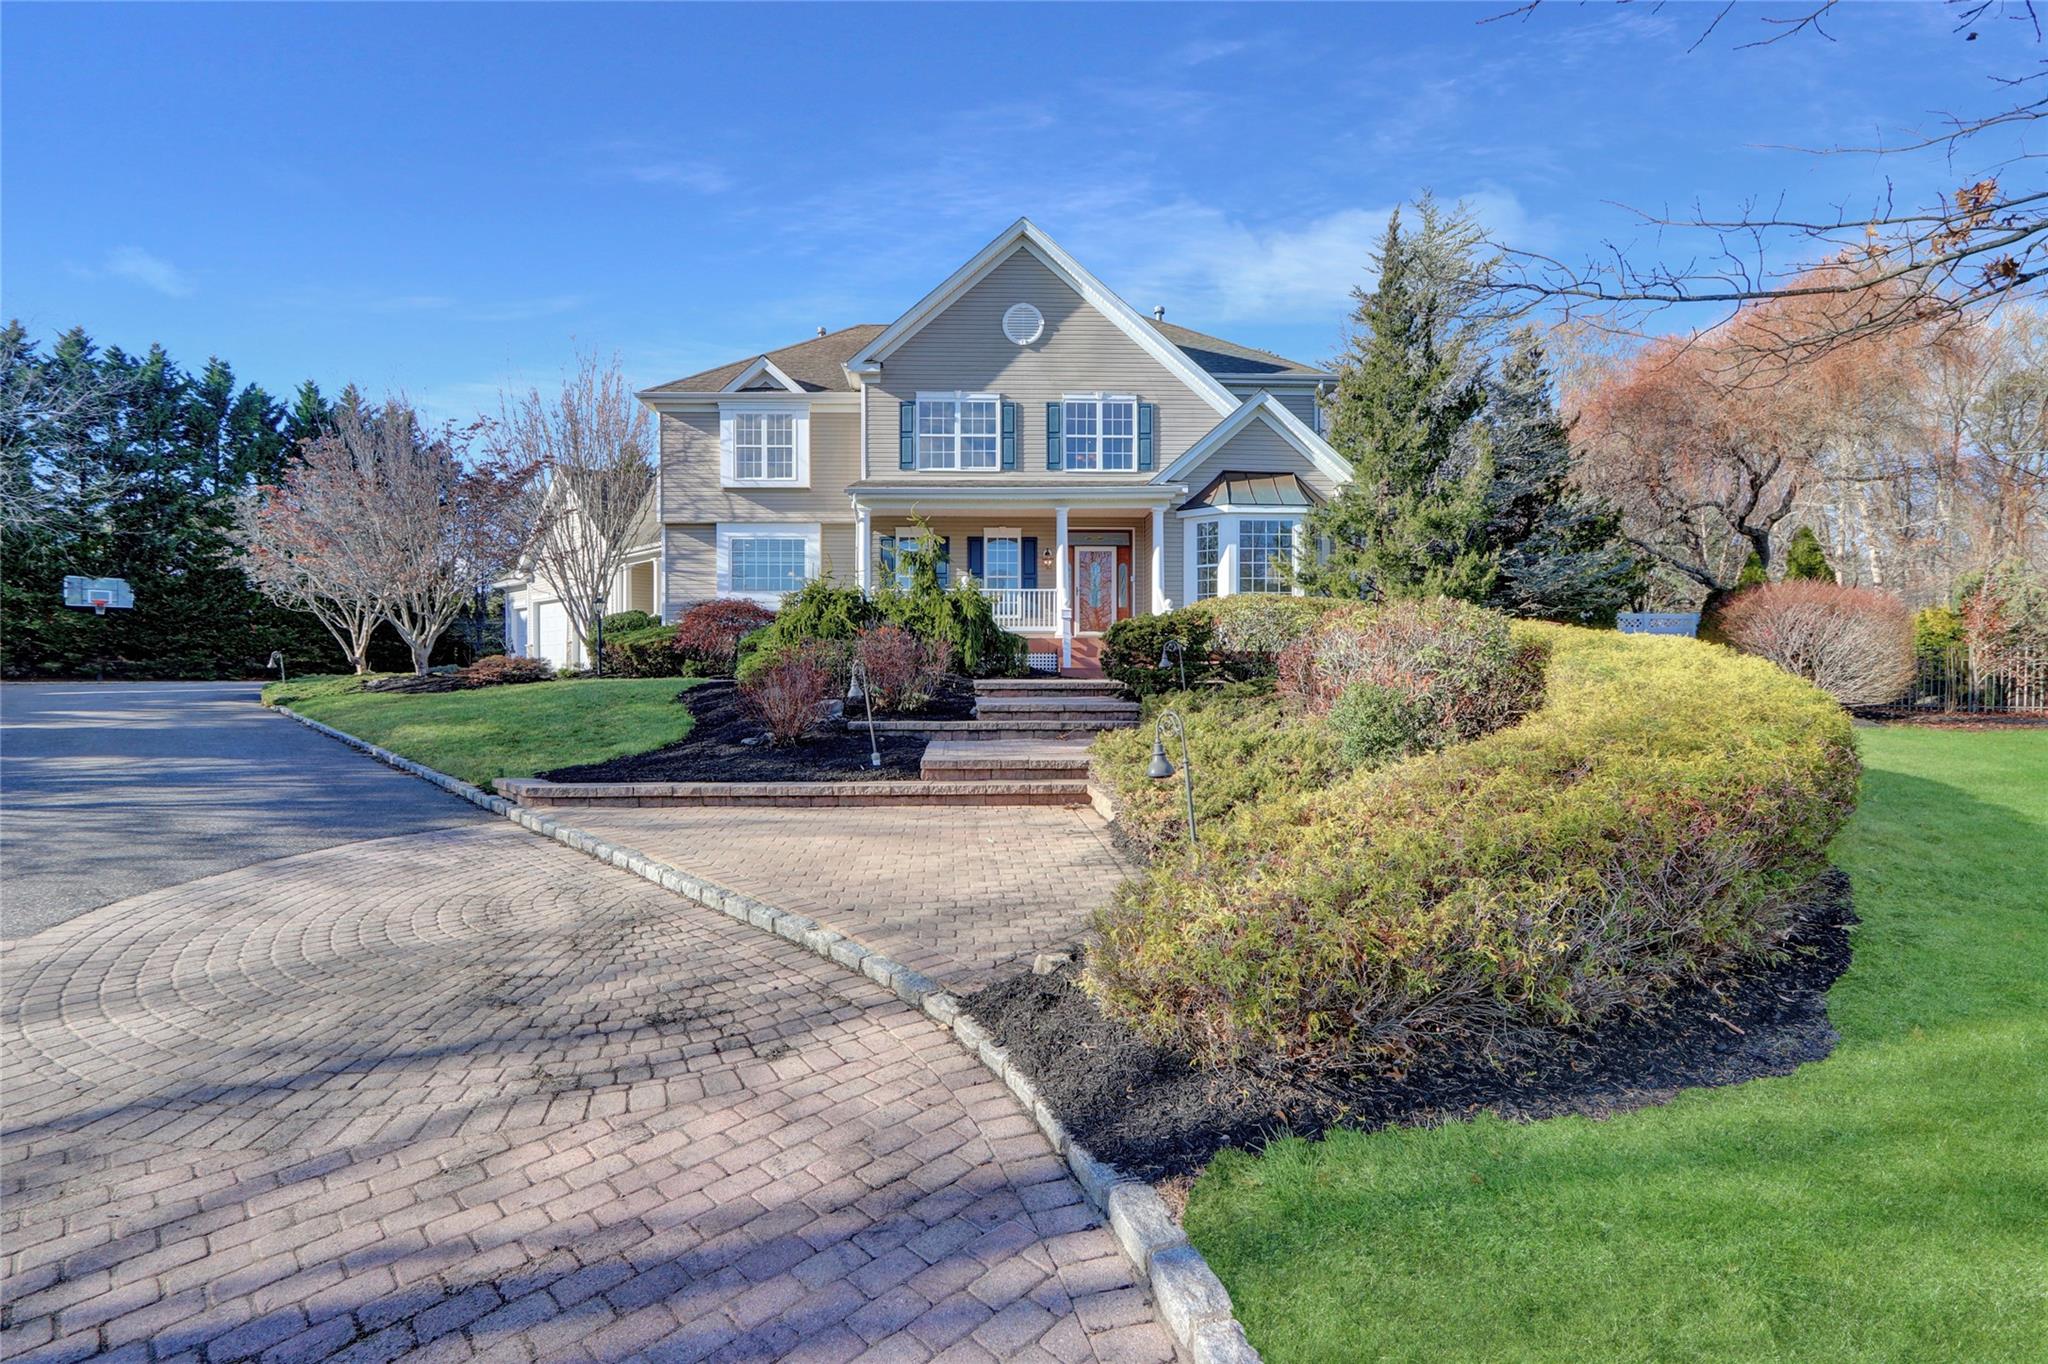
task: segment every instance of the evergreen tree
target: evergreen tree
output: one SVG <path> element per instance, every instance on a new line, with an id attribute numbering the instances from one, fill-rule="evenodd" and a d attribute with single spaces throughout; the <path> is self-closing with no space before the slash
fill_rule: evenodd
<path id="1" fill-rule="evenodd" d="M 1336 498 L 1309 515 L 1306 531 L 1330 550 L 1307 561 L 1299 577 L 1306 590 L 1321 595 L 1399 598 L 1443 595 L 1475 602 L 1489 598 L 1499 572 L 1498 555 L 1486 542 L 1492 461 L 1478 416 L 1485 403 L 1483 331 L 1467 315 L 1474 281 L 1485 268 L 1474 259 L 1483 235 L 1464 213 L 1443 211 L 1425 196 L 1414 234 L 1403 236 L 1400 213 L 1392 214 L 1375 261 L 1380 274 L 1374 291 L 1355 290 L 1354 329 L 1329 406 L 1328 440 L 1353 464 L 1354 477 Z"/>
<path id="2" fill-rule="evenodd" d="M 1739 591 L 1752 587 L 1767 584 L 1769 580 L 1767 566 L 1758 551 L 1751 550 L 1738 576 L 1735 590 Z"/>
<path id="3" fill-rule="evenodd" d="M 1801 525 L 1794 534 L 1788 546 L 1784 577 L 1786 581 L 1803 580 L 1837 582 L 1837 576 L 1829 564 L 1819 538 L 1810 526 Z"/>
<path id="4" fill-rule="evenodd" d="M 1510 349 L 1490 383 L 1485 417 L 1494 474 L 1488 492 L 1487 540 L 1500 556 L 1500 573 L 1488 603 L 1509 614 L 1582 623 L 1609 623 L 1632 599 L 1642 578 L 1638 558 L 1621 537 L 1619 513 L 1603 502 L 1571 488 L 1572 447 L 1570 426 L 1559 413 L 1544 346 L 1534 327 L 1523 327 L 1510 338 Z"/>
<path id="5" fill-rule="evenodd" d="M 309 379 L 301 383 L 294 397 L 293 404 L 284 419 L 283 432 L 287 458 L 304 441 L 315 438 L 329 430 L 332 424 L 333 410 L 314 381 Z"/>

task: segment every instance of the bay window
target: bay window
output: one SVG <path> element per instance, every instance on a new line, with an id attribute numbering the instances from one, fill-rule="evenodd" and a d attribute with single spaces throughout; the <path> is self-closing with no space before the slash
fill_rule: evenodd
<path id="1" fill-rule="evenodd" d="M 1001 402 L 998 394 L 920 393 L 916 401 L 916 467 L 920 470 L 994 470 L 1000 467 L 1001 435 Z"/>
<path id="2" fill-rule="evenodd" d="M 1065 397 L 1062 411 L 1063 459 L 1066 469 L 1090 471 L 1133 471 L 1137 466 L 1138 404 L 1135 396 L 1103 394 Z"/>
<path id="3" fill-rule="evenodd" d="M 1291 573 L 1302 533 L 1301 517 L 1207 510 L 1185 516 L 1184 588 L 1189 602 L 1243 594 L 1289 594 L 1295 592 Z"/>

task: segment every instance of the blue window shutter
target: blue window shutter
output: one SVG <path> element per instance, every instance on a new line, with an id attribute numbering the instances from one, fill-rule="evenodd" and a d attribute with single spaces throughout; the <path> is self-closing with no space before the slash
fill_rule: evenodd
<path id="1" fill-rule="evenodd" d="M 984 577 L 985 566 L 983 537 L 979 536 L 967 536 L 968 573 L 978 581 Z"/>
<path id="2" fill-rule="evenodd" d="M 943 536 L 934 536 L 938 552 L 937 578 L 941 588 L 949 586 L 950 578 L 950 538 Z"/>
<path id="3" fill-rule="evenodd" d="M 1016 448 L 1017 404 L 1013 402 L 1004 402 L 1001 407 L 1001 469 L 1014 470 L 1016 466 Z"/>
<path id="4" fill-rule="evenodd" d="M 1062 469 L 1062 403 L 1055 401 L 1046 403 L 1047 445 L 1046 450 L 1046 468 L 1053 470 Z"/>
<path id="5" fill-rule="evenodd" d="M 1142 470 L 1151 470 L 1154 466 L 1156 407 L 1150 403 L 1140 403 L 1138 407 L 1138 433 L 1137 437 L 1138 467 Z"/>
<path id="6" fill-rule="evenodd" d="M 879 546 L 878 552 L 880 566 L 884 577 L 893 581 L 897 571 L 896 537 L 892 535 L 878 536 Z"/>
<path id="7" fill-rule="evenodd" d="M 899 468 L 909 470 L 916 468 L 916 401 L 904 401 L 899 404 Z"/>
<path id="8" fill-rule="evenodd" d="M 1038 541 L 1036 537 L 1028 536 L 1021 538 L 1020 550 L 1021 588 L 1034 589 L 1038 586 Z"/>

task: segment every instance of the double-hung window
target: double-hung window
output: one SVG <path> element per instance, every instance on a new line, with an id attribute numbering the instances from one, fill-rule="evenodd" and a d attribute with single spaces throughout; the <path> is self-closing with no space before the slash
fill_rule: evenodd
<path id="1" fill-rule="evenodd" d="M 1017 534 L 1005 531 L 990 531 L 984 539 L 983 585 L 991 589 L 1016 589 L 1022 586 L 1021 540 Z"/>
<path id="2" fill-rule="evenodd" d="M 921 470 L 994 470 L 1000 467 L 1001 425 L 1001 401 L 998 395 L 961 393 L 920 393 L 917 398 L 916 429 L 916 467 Z"/>
<path id="3" fill-rule="evenodd" d="M 1218 594 L 1218 576 L 1221 553 L 1220 523 L 1213 519 L 1195 523 L 1193 528 L 1195 537 L 1195 601 L 1215 598 Z"/>
<path id="4" fill-rule="evenodd" d="M 1263 518 L 1244 518 L 1237 522 L 1237 571 L 1236 592 L 1241 593 L 1286 593 L 1291 590 L 1284 573 L 1290 565 L 1294 521 Z"/>
<path id="5" fill-rule="evenodd" d="M 1064 465 L 1067 469 L 1094 471 L 1131 471 L 1137 468 L 1137 401 L 1135 396 L 1100 394 L 1064 398 L 1062 420 Z"/>
<path id="6" fill-rule="evenodd" d="M 808 411 L 801 406 L 746 405 L 735 403 L 721 406 L 720 425 L 722 480 L 726 486 L 783 486 L 802 487 L 808 485 Z"/>

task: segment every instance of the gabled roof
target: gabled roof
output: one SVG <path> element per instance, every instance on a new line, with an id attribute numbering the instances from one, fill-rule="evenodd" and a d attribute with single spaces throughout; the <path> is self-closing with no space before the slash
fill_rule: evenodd
<path id="1" fill-rule="evenodd" d="M 734 391 L 729 387 L 757 368 L 764 376 L 770 366 L 805 392 L 848 392 L 854 389 L 845 369 L 846 361 L 886 328 L 881 324 L 859 324 L 758 356 L 753 356 L 650 388 L 638 394 L 643 398 L 712 394 Z M 772 380 L 759 385 L 768 392 L 781 386 Z"/>
<path id="2" fill-rule="evenodd" d="M 1239 401 L 1209 373 L 1067 253 L 1027 218 L 1020 218 L 847 361 L 848 369 L 858 371 L 882 365 L 889 353 L 918 332 L 922 327 L 1019 249 L 1026 250 L 1220 414 L 1230 413 Z"/>
<path id="3" fill-rule="evenodd" d="M 1334 378 L 1330 371 L 1285 358 L 1273 353 L 1226 340 L 1156 318 L 1149 323 L 1197 364 L 1212 375 L 1240 379 L 1271 378 L 1298 379 Z"/>
<path id="4" fill-rule="evenodd" d="M 1296 509 L 1320 505 L 1322 499 L 1297 474 L 1268 472 L 1251 473 L 1227 471 L 1219 474 L 1176 510 L 1185 511 L 1219 508 L 1255 508 Z"/>
<path id="5" fill-rule="evenodd" d="M 1349 463 L 1326 442 L 1292 414 L 1273 394 L 1263 389 L 1252 396 L 1154 478 L 1155 483 L 1177 482 L 1256 420 L 1264 422 L 1284 440 L 1338 484 L 1349 482 L 1353 474 Z"/>

